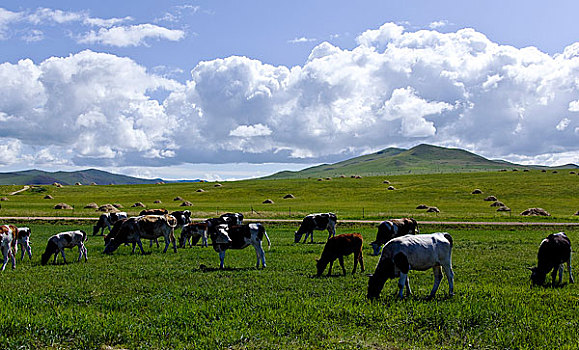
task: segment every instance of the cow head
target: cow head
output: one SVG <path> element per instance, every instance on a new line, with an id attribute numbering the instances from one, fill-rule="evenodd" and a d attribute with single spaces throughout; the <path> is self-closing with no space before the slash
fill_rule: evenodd
<path id="1" fill-rule="evenodd" d="M 395 278 L 396 274 L 394 260 L 381 260 L 378 265 L 374 274 L 369 276 L 369 280 L 367 294 L 367 299 L 373 299 L 378 298 L 381 292 L 386 281 L 391 278 Z"/>
<path id="2" fill-rule="evenodd" d="M 304 234 L 299 231 L 295 231 L 294 234 L 294 243 L 299 243 L 303 235 Z"/>
<path id="3" fill-rule="evenodd" d="M 378 243 L 375 241 L 373 242 L 371 242 L 370 245 L 372 247 L 373 251 L 372 255 L 375 256 L 381 255 L 380 254 L 381 250 L 383 245 Z"/>
<path id="4" fill-rule="evenodd" d="M 530 268 L 527 268 L 531 271 L 531 275 L 530 278 L 532 282 L 533 285 L 543 285 L 545 281 L 546 275 L 546 273 L 542 273 L 538 268 L 539 267 L 534 267 Z"/>
<path id="5" fill-rule="evenodd" d="M 227 244 L 232 242 L 231 238 L 229 237 L 228 230 L 228 225 L 226 224 L 220 224 L 215 227 L 215 230 L 213 235 L 212 236 L 214 243 L 219 244 Z"/>

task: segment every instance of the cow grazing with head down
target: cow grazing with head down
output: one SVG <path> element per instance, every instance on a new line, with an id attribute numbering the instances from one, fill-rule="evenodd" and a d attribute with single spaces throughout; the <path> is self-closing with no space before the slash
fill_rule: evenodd
<path id="1" fill-rule="evenodd" d="M 385 244 L 393 238 L 403 236 L 409 234 L 418 234 L 419 232 L 418 225 L 415 219 L 411 218 L 403 218 L 401 219 L 393 219 L 381 222 L 378 227 L 377 235 L 376 240 L 370 243 L 373 249 L 373 255 L 375 256 L 379 255 L 382 247 Z"/>
<path id="2" fill-rule="evenodd" d="M 132 217 L 123 222 L 120 226 L 114 237 L 110 237 L 103 253 L 110 254 L 116 250 L 122 243 L 130 243 L 137 244 L 143 254 L 145 253 L 142 244 L 141 239 L 154 239 L 163 236 L 165 240 L 164 254 L 167 250 L 171 242 L 175 253 L 177 250 L 174 233 L 174 229 L 177 225 L 177 221 L 172 215 L 144 215 L 146 216 Z"/>
<path id="3" fill-rule="evenodd" d="M 225 251 L 228 249 L 242 249 L 250 245 L 252 245 L 256 251 L 257 259 L 256 267 L 259 267 L 261 261 L 262 267 L 266 268 L 265 255 L 262 245 L 264 235 L 268 242 L 268 250 L 272 245 L 263 225 L 259 223 L 253 224 L 246 224 L 239 226 L 230 226 L 226 224 L 219 224 L 211 232 L 212 245 L 215 251 L 218 252 L 220 259 L 220 269 L 224 268 Z"/>
<path id="4" fill-rule="evenodd" d="M 443 277 L 442 270 L 443 268 L 449 283 L 449 295 L 453 295 L 454 274 L 452 269 L 451 256 L 451 252 L 453 243 L 451 235 L 445 232 L 439 233 L 415 235 L 408 235 L 392 239 L 384 246 L 381 256 L 374 273 L 369 279 L 367 297 L 371 299 L 378 297 L 387 279 L 399 277 L 398 288 L 398 296 L 402 299 L 404 296 L 404 287 L 406 286 L 407 293 L 411 295 L 411 290 L 408 277 L 409 270 L 418 270 L 423 271 L 432 268 L 434 275 L 434 285 L 430 294 L 429 298 L 433 298 Z"/>
<path id="5" fill-rule="evenodd" d="M 81 230 L 76 230 L 74 231 L 67 231 L 56 234 L 49 238 L 45 251 L 41 257 L 41 264 L 46 265 L 53 254 L 54 256 L 53 264 L 56 264 L 57 258 L 59 253 L 61 254 L 64 262 L 66 265 L 66 260 L 64 252 L 64 248 L 71 248 L 78 247 L 79 251 L 78 262 L 84 255 L 85 263 L 88 259 L 87 254 L 87 250 L 84 244 L 87 239 L 87 233 Z"/>
<path id="6" fill-rule="evenodd" d="M 184 248 L 187 244 L 191 247 L 197 244 L 197 242 L 202 238 L 202 247 L 208 247 L 207 238 L 207 225 L 206 221 L 201 223 L 190 223 L 186 225 L 182 228 L 181 234 L 179 240 L 179 247 Z"/>
<path id="7" fill-rule="evenodd" d="M 18 231 L 17 227 L 13 225 L 0 225 L 0 248 L 2 252 L 4 258 L 2 266 L 0 271 L 4 271 L 9 258 L 12 264 L 12 268 L 15 269 L 16 263 L 15 255 L 16 251 L 17 235 Z"/>
<path id="8" fill-rule="evenodd" d="M 111 230 L 111 226 L 113 226 L 117 221 L 122 219 L 126 219 L 128 216 L 126 212 L 119 212 L 115 213 L 104 213 L 100 215 L 96 225 L 93 226 L 93 235 L 96 235 L 100 229 L 100 234 L 103 235 L 104 233 L 104 229 L 108 227 L 109 233 Z"/>
<path id="9" fill-rule="evenodd" d="M 346 275 L 346 271 L 344 264 L 343 257 L 354 253 L 354 266 L 352 274 L 355 274 L 358 262 L 360 263 L 362 273 L 365 269 L 364 266 L 362 250 L 363 240 L 362 236 L 358 233 L 351 233 L 347 234 L 342 234 L 329 238 L 325 245 L 320 259 L 316 259 L 317 276 L 321 276 L 329 262 L 328 276 L 331 275 L 332 266 L 334 261 L 338 259 L 343 271 L 343 274 Z"/>
<path id="10" fill-rule="evenodd" d="M 538 263 L 537 267 L 529 268 L 532 271 L 531 278 L 533 285 L 541 285 L 544 283 L 546 275 L 551 271 L 552 285 L 555 285 L 557 270 L 559 273 L 559 284 L 562 284 L 563 267 L 563 263 L 567 264 L 569 276 L 569 282 L 573 283 L 574 281 L 571 270 L 571 244 L 570 240 L 563 231 L 558 233 L 551 234 L 540 243 L 538 254 Z"/>
<path id="11" fill-rule="evenodd" d="M 311 243 L 313 243 L 313 230 L 326 230 L 327 228 L 329 234 L 328 238 L 335 236 L 335 228 L 337 221 L 337 216 L 332 213 L 319 213 L 317 214 L 312 214 L 308 215 L 303 219 L 301 224 L 299 228 L 295 233 L 294 242 L 298 244 L 302 237 L 305 233 L 304 243 L 306 242 L 309 235 L 311 235 Z"/>
<path id="12" fill-rule="evenodd" d="M 31 232 L 30 228 L 26 227 L 21 227 L 17 229 L 18 234 L 17 235 L 17 244 L 15 247 L 15 254 L 17 251 L 18 245 L 21 245 L 21 261 L 23 260 L 25 252 L 26 252 L 29 257 L 29 259 L 32 259 L 32 253 L 30 241 Z"/>

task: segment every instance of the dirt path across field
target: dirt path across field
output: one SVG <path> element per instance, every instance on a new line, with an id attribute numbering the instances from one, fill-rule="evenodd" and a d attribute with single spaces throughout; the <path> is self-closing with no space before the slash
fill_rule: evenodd
<path id="1" fill-rule="evenodd" d="M 569 227 L 579 226 L 579 222 L 496 222 L 486 222 L 476 221 L 472 222 L 462 221 L 418 221 L 418 225 L 455 225 L 478 226 L 571 226 Z M 0 217 L 2 221 L 14 220 L 37 221 L 52 221 L 56 220 L 79 221 L 94 221 L 98 220 L 98 217 L 66 217 L 63 216 L 59 217 Z M 247 222 L 278 223 L 292 223 L 298 225 L 300 224 L 302 220 L 292 219 L 246 219 Z M 339 223 L 348 223 L 353 224 L 357 223 L 364 224 L 378 224 L 383 221 L 371 220 L 339 220 Z M 192 218 L 193 223 L 205 220 L 205 218 Z"/>
<path id="2" fill-rule="evenodd" d="M 9 193 L 9 195 L 14 195 L 27 190 L 31 187 L 27 185 L 24 185 L 24 187 L 22 189 Z"/>

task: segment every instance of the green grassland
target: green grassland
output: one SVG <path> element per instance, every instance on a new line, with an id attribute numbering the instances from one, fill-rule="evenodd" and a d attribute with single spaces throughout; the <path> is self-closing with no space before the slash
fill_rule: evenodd
<path id="1" fill-rule="evenodd" d="M 414 295 L 404 300 L 395 299 L 397 281 L 388 280 L 379 300 L 370 303 L 366 298 L 367 278 L 365 273 L 350 274 L 352 257 L 346 259 L 347 276 L 342 276 L 337 262 L 332 277 L 314 278 L 314 260 L 322 252 L 325 233 L 315 232 L 316 244 L 293 244 L 293 224 L 271 224 L 266 226 L 273 245 L 266 253 L 268 268 L 255 270 L 255 251 L 250 247 L 244 250 L 226 252 L 226 270 L 218 271 L 219 259 L 212 249 L 198 246 L 164 254 L 154 246 L 147 255 L 131 254 L 129 247 L 121 247 L 111 256 L 102 254 L 103 238 L 91 236 L 87 242 L 89 261 L 76 263 L 78 252 L 67 250 L 68 264 L 40 266 L 39 261 L 48 237 L 57 232 L 75 228 L 91 229 L 86 223 L 66 224 L 59 220 L 39 224 L 22 221 L 13 223 L 31 226 L 34 260 L 18 261 L 16 270 L 7 269 L 0 276 L 2 287 L 0 294 L 0 348 L 7 349 L 152 349 L 480 349 L 579 349 L 578 327 L 579 285 L 566 283 L 561 287 L 530 287 L 528 266 L 535 264 L 537 247 L 542 238 L 559 229 L 530 227 L 506 228 L 449 226 L 422 226 L 423 233 L 445 230 L 454 236 L 453 260 L 456 296 L 449 298 L 446 278 L 442 283 L 435 300 L 426 301 L 433 280 L 431 271 L 409 273 Z M 361 232 L 365 238 L 364 253 L 366 272 L 374 272 L 378 257 L 371 256 L 368 244 L 375 236 L 375 225 L 338 224 L 337 233 Z M 572 242 L 579 242 L 579 228 L 566 228 Z"/>
<path id="2" fill-rule="evenodd" d="M 459 220 L 476 221 L 522 221 L 577 222 L 578 217 L 573 215 L 579 210 L 579 177 L 568 170 L 562 170 L 556 173 L 533 170 L 528 172 L 522 171 L 385 176 L 354 178 L 336 178 L 320 181 L 316 178 L 307 179 L 253 180 L 222 182 L 220 187 L 215 187 L 216 183 L 176 183 L 157 185 L 125 185 L 65 186 L 60 188 L 49 185 L 33 187 L 16 195 L 7 195 L 22 187 L 18 186 L 0 186 L 0 195 L 9 200 L 1 202 L 0 216 L 6 217 L 17 216 L 62 216 L 95 217 L 99 214 L 93 209 L 83 208 L 92 202 L 99 204 L 118 203 L 130 214 L 137 214 L 142 208 L 130 207 L 136 202 L 143 202 L 148 208 L 163 207 L 171 210 L 190 209 L 194 217 L 207 218 L 228 211 L 242 212 L 249 218 L 257 219 L 270 218 L 289 218 L 298 219 L 311 212 L 334 211 L 340 219 L 381 219 L 393 217 L 411 216 L 418 220 L 455 221 Z M 512 209 L 512 213 L 500 213 L 482 198 L 493 195 Z M 551 213 L 551 217 L 523 217 L 518 214 L 530 207 L 541 207 Z M 420 204 L 439 207 L 440 213 L 428 213 L 415 207 Z M 73 206 L 75 210 L 55 210 L 53 205 L 63 202 Z M 190 207 L 180 207 L 182 201 L 173 201 L 178 196 L 194 204 Z M 476 188 L 482 189 L 483 194 L 475 195 L 470 193 Z M 282 199 L 287 194 L 295 195 L 295 199 Z M 272 199 L 274 204 L 262 204 L 265 199 Z M 51 195 L 54 199 L 43 199 L 47 195 Z M 162 204 L 154 204 L 154 200 L 161 200 Z M 387 190 L 392 185 L 396 190 Z"/>

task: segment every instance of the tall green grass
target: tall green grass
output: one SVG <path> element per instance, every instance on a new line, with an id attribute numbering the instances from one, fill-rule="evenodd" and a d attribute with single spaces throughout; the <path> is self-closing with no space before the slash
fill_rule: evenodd
<path id="1" fill-rule="evenodd" d="M 255 251 L 250 247 L 240 251 L 226 251 L 226 270 L 220 271 L 218 255 L 210 248 L 193 247 L 163 254 L 162 249 L 152 248 L 149 255 L 131 254 L 129 247 L 121 247 L 111 256 L 101 254 L 103 247 L 102 237 L 89 236 L 89 261 L 77 263 L 78 251 L 66 251 L 69 264 L 40 266 L 39 259 L 49 236 L 60 231 L 78 228 L 90 231 L 87 225 L 64 225 L 59 221 L 48 224 L 17 223 L 32 227 L 34 259 L 18 263 L 15 271 L 8 269 L 0 275 L 2 290 L 0 294 L 0 348 L 13 349 L 51 348 L 74 349 L 126 348 L 135 349 L 211 349 L 220 348 L 243 349 L 573 349 L 579 348 L 577 307 L 579 300 L 579 286 L 567 283 L 562 287 L 531 288 L 527 267 L 536 263 L 536 253 L 539 242 L 555 229 L 537 228 L 466 228 L 458 226 L 421 226 L 424 233 L 444 229 L 454 237 L 453 264 L 456 277 L 454 297 L 448 299 L 448 285 L 445 278 L 434 301 L 425 300 L 434 282 L 431 271 L 409 273 L 414 295 L 402 301 L 395 298 L 397 280 L 388 280 L 379 300 L 370 303 L 366 298 L 367 278 L 364 272 L 343 276 L 336 262 L 333 276 L 315 278 L 315 258 L 320 257 L 326 232 L 315 231 L 316 244 L 293 244 L 294 225 L 267 225 L 273 247 L 266 253 L 268 268 L 255 270 Z M 373 272 L 379 257 L 370 256 L 368 243 L 375 238 L 375 226 L 338 224 L 337 233 L 361 232 L 365 238 L 364 258 L 368 273 Z M 569 228 L 567 232 L 573 242 L 579 242 L 579 230 Z M 352 269 L 352 256 L 345 259 L 347 271 Z"/>

